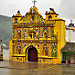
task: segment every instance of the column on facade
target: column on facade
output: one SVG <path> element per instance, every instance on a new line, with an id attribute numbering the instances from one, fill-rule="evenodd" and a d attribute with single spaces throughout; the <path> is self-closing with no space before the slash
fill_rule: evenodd
<path id="1" fill-rule="evenodd" d="M 15 43 L 12 44 L 13 50 L 12 49 L 14 55 L 14 49 L 15 51 L 14 47 L 15 49 L 14 44 Z"/>
<path id="2" fill-rule="evenodd" d="M 48 44 L 48 56 L 51 57 L 51 44 Z"/>
<path id="3" fill-rule="evenodd" d="M 42 37 L 42 27 L 40 27 L 40 37 Z"/>
<path id="4" fill-rule="evenodd" d="M 17 37 L 16 33 L 17 33 L 16 29 L 14 29 L 14 33 L 15 37 Z"/>
<path id="5" fill-rule="evenodd" d="M 17 27 L 15 30 L 15 37 L 18 38 Z"/>
<path id="6" fill-rule="evenodd" d="M 23 36 L 25 40 L 25 29 L 24 28 L 23 33 L 24 31 Z"/>
<path id="7" fill-rule="evenodd" d="M 18 47 L 17 49 L 18 45 L 18 42 L 16 42 L 14 48 L 14 52 L 15 50 L 16 54 L 19 54 Z"/>
<path id="8" fill-rule="evenodd" d="M 40 56 L 42 56 L 42 46 L 41 42 L 39 46 L 40 52 Z"/>
<path id="9" fill-rule="evenodd" d="M 21 28 L 21 37 L 24 38 L 24 28 Z"/>
<path id="10" fill-rule="evenodd" d="M 21 55 L 22 53 L 22 42 L 20 42 L 20 48 L 19 49 Z"/>
<path id="11" fill-rule="evenodd" d="M 18 53 L 17 52 L 16 49 L 17 44 L 15 43 L 14 42 L 13 49 L 14 54 Z"/>
<path id="12" fill-rule="evenodd" d="M 12 33 L 13 33 L 12 35 L 14 39 L 14 33 L 15 33 L 14 30 L 14 28 Z"/>
<path id="13" fill-rule="evenodd" d="M 22 41 L 21 49 L 21 51 L 22 49 L 21 54 L 23 54 L 24 43 Z"/>
<path id="14" fill-rule="evenodd" d="M 13 35 L 12 33 L 13 38 L 17 37 L 16 33 L 17 34 L 16 32 L 18 31 L 15 29 L 13 29 Z"/>
<path id="15" fill-rule="evenodd" d="M 48 27 L 48 37 L 51 37 L 51 27 Z"/>
<path id="16" fill-rule="evenodd" d="M 50 30 L 51 34 L 51 39 L 54 35 L 54 27 L 51 27 L 51 32 Z"/>
<path id="17" fill-rule="evenodd" d="M 46 53 L 46 49 L 44 49 L 44 56 L 47 56 L 45 55 Z"/>

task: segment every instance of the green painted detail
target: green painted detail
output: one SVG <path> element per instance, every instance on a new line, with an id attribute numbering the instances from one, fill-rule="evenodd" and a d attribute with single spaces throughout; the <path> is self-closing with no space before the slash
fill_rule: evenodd
<path id="1" fill-rule="evenodd" d="M 54 37 L 54 27 L 51 27 L 51 38 Z"/>
<path id="2" fill-rule="evenodd" d="M 15 29 L 13 29 L 13 39 L 15 36 Z"/>
<path id="3" fill-rule="evenodd" d="M 55 46 L 54 42 L 52 45 L 51 43 L 51 49 L 52 49 L 51 53 L 51 57 L 57 57 L 57 51 L 58 47 L 57 49 L 57 43 Z"/>

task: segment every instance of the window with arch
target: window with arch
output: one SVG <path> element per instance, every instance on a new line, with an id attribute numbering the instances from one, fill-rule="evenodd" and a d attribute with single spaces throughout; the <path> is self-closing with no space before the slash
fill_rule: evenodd
<path id="1" fill-rule="evenodd" d="M 17 45 L 17 52 L 15 53 L 20 54 L 21 54 L 21 47 L 19 43 Z"/>
<path id="2" fill-rule="evenodd" d="M 34 21 L 34 16 L 32 16 L 32 20 Z"/>
<path id="3" fill-rule="evenodd" d="M 17 23 L 17 18 L 15 18 L 15 23 Z"/>
<path id="4" fill-rule="evenodd" d="M 21 48 L 19 51 L 19 54 L 21 54 Z"/>
<path id="5" fill-rule="evenodd" d="M 48 49 L 47 44 L 44 44 L 43 51 L 43 55 L 48 56 Z"/>
<path id="6" fill-rule="evenodd" d="M 18 30 L 18 37 L 20 40 L 21 36 L 21 32 L 22 31 Z"/>
<path id="7" fill-rule="evenodd" d="M 48 50 L 45 50 L 45 56 L 48 56 Z"/>
<path id="8" fill-rule="evenodd" d="M 47 32 L 45 32 L 44 35 L 45 38 L 47 38 Z"/>
<path id="9" fill-rule="evenodd" d="M 34 39 L 36 36 L 36 32 L 32 31 L 28 33 L 30 34 L 28 35 L 32 38 L 30 39 Z"/>
<path id="10" fill-rule="evenodd" d="M 48 20 L 52 20 L 52 16 L 50 16 L 49 15 Z"/>

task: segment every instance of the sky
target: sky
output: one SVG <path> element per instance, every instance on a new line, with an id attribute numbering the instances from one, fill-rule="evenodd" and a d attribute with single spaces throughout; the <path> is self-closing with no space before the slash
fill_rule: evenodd
<path id="1" fill-rule="evenodd" d="M 39 13 L 43 15 L 44 19 L 45 17 L 45 13 L 46 11 L 50 11 L 49 7 L 50 8 L 54 8 L 54 10 L 58 13 L 60 18 L 64 19 L 66 22 L 65 23 L 67 26 L 70 22 L 70 20 L 73 20 L 73 23 L 75 23 L 75 0 L 35 0 L 39 2 L 36 2 L 36 6 L 39 10 Z M 31 2 L 34 0 L 0 0 L 0 15 L 3 15 L 12 17 L 13 13 L 15 15 L 17 12 L 17 10 L 20 10 L 21 14 L 23 15 L 27 14 L 25 13 L 28 12 L 31 7 L 33 7 L 33 3 Z"/>

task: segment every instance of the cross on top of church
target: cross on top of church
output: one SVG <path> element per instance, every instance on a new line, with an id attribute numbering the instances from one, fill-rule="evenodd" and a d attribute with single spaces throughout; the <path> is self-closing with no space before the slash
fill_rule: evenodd
<path id="1" fill-rule="evenodd" d="M 35 3 L 38 1 L 33 0 L 35 1 L 32 1 L 34 4 L 35 7 Z"/>

